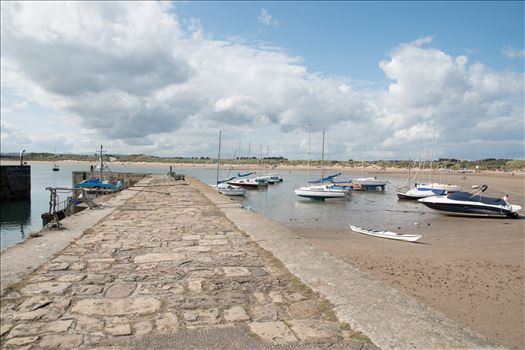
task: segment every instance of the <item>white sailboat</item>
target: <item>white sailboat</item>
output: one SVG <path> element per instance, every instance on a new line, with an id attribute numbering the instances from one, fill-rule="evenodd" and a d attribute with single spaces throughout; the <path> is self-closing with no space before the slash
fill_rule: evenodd
<path id="1" fill-rule="evenodd" d="M 315 184 L 301 187 L 294 189 L 295 194 L 301 197 L 308 198 L 315 200 L 322 200 L 334 198 L 345 198 L 349 194 L 349 190 L 334 186 L 330 184 L 323 184 L 321 181 L 321 184 Z M 322 175 L 321 180 L 324 176 L 324 142 L 325 132 L 323 129 L 322 155 L 321 166 Z M 308 156 L 308 181 L 309 179 L 310 157 L 310 129 L 309 127 Z"/>
<path id="2" fill-rule="evenodd" d="M 219 131 L 219 140 L 218 157 L 217 168 L 216 181 L 216 185 L 212 185 L 218 192 L 224 195 L 229 196 L 245 196 L 246 192 L 244 188 L 227 183 L 221 182 L 219 180 L 220 161 L 221 139 L 222 135 L 222 131 Z"/>
<path id="3" fill-rule="evenodd" d="M 429 188 L 431 189 L 445 191 L 449 193 L 457 192 L 461 190 L 460 186 L 458 185 L 434 182 L 433 160 L 434 150 L 435 133 L 436 129 L 434 128 L 432 143 L 432 148 L 430 166 L 430 183 L 420 183 L 416 185 L 416 188 Z"/>
<path id="4" fill-rule="evenodd" d="M 408 181 L 408 190 L 404 191 L 397 191 L 397 195 L 399 199 L 410 200 L 415 200 L 428 197 L 439 195 L 443 195 L 447 193 L 447 191 L 442 189 L 437 188 L 425 187 L 417 187 L 417 183 L 413 188 L 411 185 L 411 170 L 409 166 Z M 422 167 L 421 146 L 420 142 L 419 149 L 419 160 L 417 170 L 414 179 L 418 179 L 417 178 Z"/>

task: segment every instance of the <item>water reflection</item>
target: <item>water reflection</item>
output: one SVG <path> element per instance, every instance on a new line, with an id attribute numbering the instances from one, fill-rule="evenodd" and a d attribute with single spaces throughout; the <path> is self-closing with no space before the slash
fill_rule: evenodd
<path id="1" fill-rule="evenodd" d="M 2 247 L 13 244 L 15 242 L 25 239 L 25 228 L 31 221 L 31 200 L 25 199 L 21 200 L 2 201 L 0 204 L 0 238 Z M 19 235 L 14 235 L 15 231 L 19 233 Z"/>

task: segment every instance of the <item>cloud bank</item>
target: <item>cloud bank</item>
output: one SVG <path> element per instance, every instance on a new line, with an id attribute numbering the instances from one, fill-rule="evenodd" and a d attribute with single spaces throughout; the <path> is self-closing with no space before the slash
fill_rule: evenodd
<path id="1" fill-rule="evenodd" d="M 256 142 L 274 143 L 274 151 L 291 158 L 302 158 L 306 155 L 299 145 L 304 144 L 306 125 L 311 124 L 313 132 L 327 129 L 331 142 L 339 152 L 333 158 L 357 158 L 356 153 L 366 149 L 368 158 L 414 157 L 419 140 L 429 141 L 436 127 L 440 155 L 468 158 L 491 156 L 523 157 L 523 109 L 524 73 L 492 71 L 479 62 L 470 63 L 467 56 L 452 56 L 432 46 L 432 37 L 424 37 L 395 47 L 379 65 L 391 82 L 386 89 L 363 90 L 344 79 L 307 71 L 302 59 L 281 48 L 257 46 L 231 40 L 215 40 L 208 36 L 199 23 L 183 28 L 169 4 L 153 2 L 135 3 L 10 3 L 2 2 L 2 88 L 40 105 L 76 118 L 83 129 L 99 133 L 120 147 L 158 154 L 199 154 L 214 153 L 216 132 L 221 129 L 247 141 L 252 132 Z M 274 21 L 270 14 L 261 13 L 259 20 Z"/>

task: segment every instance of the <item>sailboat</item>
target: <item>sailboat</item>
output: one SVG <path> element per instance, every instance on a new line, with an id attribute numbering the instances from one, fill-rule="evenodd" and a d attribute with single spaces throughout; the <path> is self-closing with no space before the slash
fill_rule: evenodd
<path id="1" fill-rule="evenodd" d="M 434 147 L 435 133 L 436 129 L 434 127 L 434 130 L 432 142 L 432 147 L 430 167 L 430 182 L 428 183 L 424 183 L 416 184 L 416 188 L 428 188 L 445 191 L 449 193 L 457 192 L 461 190 L 460 186 L 458 185 L 449 184 L 441 183 L 434 182 L 433 162 Z"/>
<path id="2" fill-rule="evenodd" d="M 322 176 L 321 174 L 320 184 L 310 184 L 309 178 L 310 160 L 310 129 L 309 127 L 308 157 L 308 181 L 309 185 L 301 187 L 294 189 L 295 194 L 300 197 L 309 198 L 315 200 L 323 200 L 333 198 L 344 198 L 350 193 L 348 189 L 341 188 L 330 184 L 323 184 L 324 178 L 324 144 L 325 132 L 323 129 L 322 148 L 322 153 L 321 168 Z M 316 183 L 319 181 L 315 181 Z"/>
<path id="3" fill-rule="evenodd" d="M 401 191 L 397 191 L 397 195 L 399 199 L 408 200 L 415 200 L 432 196 L 448 194 L 446 190 L 442 189 L 427 187 L 417 187 L 417 184 L 411 188 L 411 170 L 409 166 L 408 179 L 408 190 L 403 192 Z M 421 150 L 421 144 L 420 142 L 419 151 L 419 160 L 418 167 L 416 172 L 415 179 L 417 178 L 422 167 Z"/>
<path id="4" fill-rule="evenodd" d="M 53 171 L 59 171 L 60 169 L 59 167 L 56 163 L 56 147 L 55 149 L 54 160 L 54 164 L 52 170 Z"/>
<path id="5" fill-rule="evenodd" d="M 217 168 L 216 181 L 216 185 L 212 185 L 212 187 L 216 188 L 219 193 L 229 196 L 245 196 L 246 192 L 244 188 L 227 183 L 227 181 L 219 181 L 220 159 L 221 141 L 222 131 L 219 131 L 219 142 L 218 157 Z"/>
<path id="6" fill-rule="evenodd" d="M 268 182 L 264 179 L 257 177 L 248 177 L 257 174 L 254 172 L 242 173 L 238 172 L 237 177 L 229 180 L 226 182 L 231 185 L 240 186 L 247 189 L 255 189 L 264 188 L 268 186 Z M 261 157 L 258 161 L 258 169 L 260 165 L 260 160 L 262 157 L 262 144 L 261 147 Z M 239 159 L 240 157 L 240 144 L 239 146 Z"/>

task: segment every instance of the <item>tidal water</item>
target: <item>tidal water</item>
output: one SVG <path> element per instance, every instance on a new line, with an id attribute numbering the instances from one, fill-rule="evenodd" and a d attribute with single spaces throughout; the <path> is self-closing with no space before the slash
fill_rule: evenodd
<path id="1" fill-rule="evenodd" d="M 390 229 L 398 227 L 405 227 L 421 220 L 421 215 L 429 215 L 429 211 L 417 203 L 406 201 L 398 201 L 395 190 L 391 185 L 387 186 L 386 191 L 355 192 L 346 200 L 342 199 L 315 201 L 298 197 L 294 194 L 293 189 L 306 184 L 307 172 L 302 170 L 285 170 L 278 173 L 283 177 L 284 181 L 260 190 L 249 190 L 245 198 L 235 198 L 248 210 L 253 210 L 264 216 L 281 223 L 293 229 L 348 229 L 348 224 L 377 229 Z M 72 183 L 72 172 L 90 170 L 86 164 L 60 164 L 60 172 L 52 172 L 52 164 L 31 163 L 31 200 L 17 201 L 2 201 L 0 208 L 0 249 L 2 250 L 25 239 L 32 232 L 36 232 L 42 228 L 41 214 L 49 210 L 49 192 L 45 187 L 70 187 Z M 131 172 L 163 174 L 167 173 L 169 165 L 157 166 L 140 166 L 110 165 L 112 172 Z M 191 175 L 206 183 L 214 183 L 216 179 L 216 170 L 212 169 L 174 167 L 175 172 Z M 397 177 L 388 179 L 396 186 L 402 185 L 403 179 Z M 343 173 L 342 178 L 361 175 L 357 173 Z M 311 178 L 320 177 L 318 170 L 311 172 Z M 220 178 L 227 178 L 228 171 L 221 171 Z M 64 194 L 59 200 L 65 200 L 68 194 Z"/>

